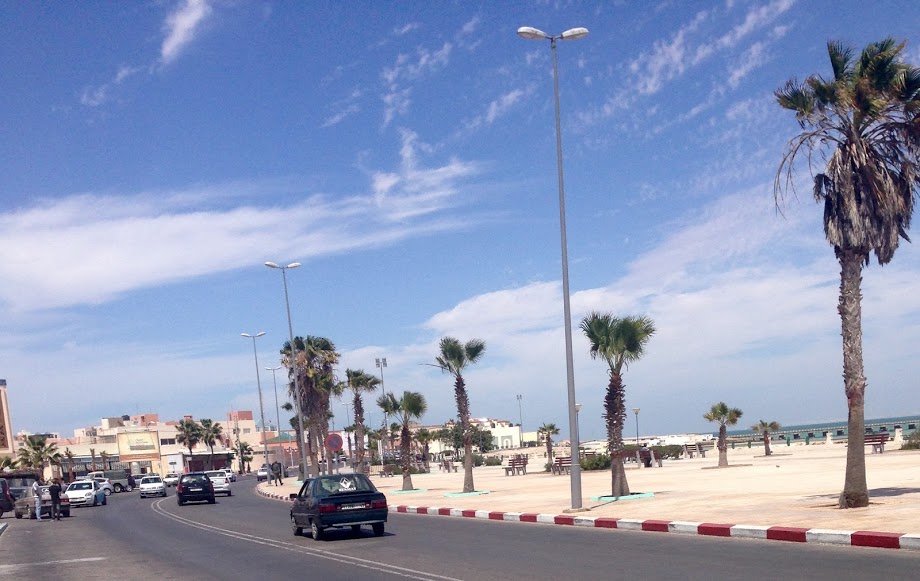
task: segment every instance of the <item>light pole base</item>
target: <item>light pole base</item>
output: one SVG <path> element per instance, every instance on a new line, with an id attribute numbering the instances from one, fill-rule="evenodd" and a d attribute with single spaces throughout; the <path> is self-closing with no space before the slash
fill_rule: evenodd
<path id="1" fill-rule="evenodd" d="M 592 509 L 588 508 L 582 507 L 580 508 L 570 508 L 563 510 L 563 513 L 569 514 L 574 513 L 588 512 Z"/>

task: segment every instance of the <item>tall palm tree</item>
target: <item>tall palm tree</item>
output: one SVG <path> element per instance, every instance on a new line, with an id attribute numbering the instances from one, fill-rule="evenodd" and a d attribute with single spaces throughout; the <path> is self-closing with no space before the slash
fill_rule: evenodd
<path id="1" fill-rule="evenodd" d="M 75 462 L 75 454 L 68 446 L 63 453 L 68 460 L 69 472 L 69 481 L 73 482 L 75 478 L 74 470 Z"/>
<path id="2" fill-rule="evenodd" d="M 240 473 L 246 472 L 248 464 L 252 461 L 254 453 L 253 449 L 250 444 L 246 442 L 238 441 L 237 444 L 237 449 L 239 461 Z"/>
<path id="3" fill-rule="evenodd" d="M 374 375 L 366 373 L 362 370 L 346 369 L 346 388 L 352 390 L 352 405 L 354 416 L 356 447 L 356 460 L 359 467 L 363 466 L 365 451 L 364 442 L 366 430 L 364 412 L 363 394 L 372 392 L 381 384 L 380 379 Z"/>
<path id="4" fill-rule="evenodd" d="M 102 451 L 101 453 L 100 451 L 100 459 L 102 463 L 103 468 L 104 472 L 105 470 L 109 470 L 110 467 L 108 463 L 109 459 L 109 455 L 106 451 Z"/>
<path id="5" fill-rule="evenodd" d="M 402 396 L 397 400 L 392 392 L 383 396 L 377 401 L 387 398 L 391 399 L 385 406 L 381 405 L 385 412 L 395 415 L 399 420 L 400 445 L 403 482 L 402 490 L 413 490 L 411 475 L 412 456 L 411 449 L 412 439 L 409 426 L 412 419 L 421 418 L 427 410 L 427 402 L 421 393 L 408 391 L 404 391 Z"/>
<path id="6" fill-rule="evenodd" d="M 557 435 L 561 432 L 554 423 L 545 423 L 538 428 L 538 434 L 544 436 L 545 440 L 547 460 L 548 464 L 553 462 L 553 436 Z"/>
<path id="7" fill-rule="evenodd" d="M 770 447 L 770 433 L 775 432 L 781 429 L 780 424 L 775 421 L 768 422 L 764 420 L 759 420 L 759 423 L 752 426 L 751 429 L 756 432 L 762 432 L 765 451 L 765 456 L 769 456 L 773 454 Z"/>
<path id="8" fill-rule="evenodd" d="M 91 458 L 91 469 L 92 471 L 96 471 L 97 466 L 96 465 L 96 453 L 94 448 L 90 448 L 89 450 Z"/>
<path id="9" fill-rule="evenodd" d="M 909 226 L 920 179 L 920 69 L 905 64 L 901 58 L 905 43 L 887 39 L 867 45 L 858 56 L 850 48 L 832 40 L 827 46 L 834 78 L 811 75 L 802 84 L 792 79 L 774 93 L 780 106 L 794 112 L 803 132 L 789 142 L 776 176 L 774 195 L 778 205 L 784 192 L 794 190 L 794 164 L 800 154 L 805 156 L 813 178 L 813 197 L 824 206 L 824 231 L 840 266 L 840 290 L 838 304 L 842 330 L 844 389 L 848 404 L 848 439 L 845 484 L 838 503 L 841 508 L 869 506 L 864 444 L 864 407 L 866 383 L 862 354 L 861 291 L 862 270 L 873 252 L 880 266 L 890 262 Z M 814 174 L 814 164 L 826 159 L 825 171 Z"/>
<path id="10" fill-rule="evenodd" d="M 737 424 L 743 413 L 739 408 L 729 408 L 724 402 L 720 402 L 711 406 L 711 410 L 703 416 L 706 421 L 718 423 L 720 426 L 717 447 L 719 451 L 719 467 L 728 467 L 727 450 L 727 426 Z"/>
<path id="11" fill-rule="evenodd" d="M 429 456 L 430 444 L 435 439 L 435 435 L 431 431 L 426 428 L 421 428 L 416 432 L 415 437 L 416 442 L 422 447 L 422 458 L 427 472 L 430 472 Z"/>
<path id="12" fill-rule="evenodd" d="M 43 472 L 46 464 L 55 462 L 59 460 L 60 456 L 56 443 L 47 443 L 47 436 L 35 435 L 31 435 L 26 438 L 23 447 L 18 450 L 18 461 L 19 465 L 26 468 L 31 468 Z"/>
<path id="13" fill-rule="evenodd" d="M 469 399 L 462 373 L 466 367 L 479 361 L 485 351 L 485 343 L 479 339 L 471 339 L 464 344 L 452 337 L 442 337 L 439 346 L 440 353 L 436 358 L 437 365 L 444 373 L 450 373 L 455 379 L 454 388 L 460 428 L 463 435 L 464 455 L 464 478 L 463 493 L 474 492 L 473 471 L 472 439 L 470 429 L 470 418 Z"/>
<path id="14" fill-rule="evenodd" d="M 14 469 L 18 466 L 19 462 L 15 458 L 7 456 L 7 457 L 0 458 L 0 470 L 4 470 L 8 469 L 10 470 Z"/>
<path id="15" fill-rule="evenodd" d="M 178 444 L 183 445 L 188 449 L 190 461 L 191 460 L 192 450 L 201 440 L 201 427 L 198 423 L 191 419 L 182 419 L 177 426 L 177 431 L 176 440 Z"/>
<path id="16" fill-rule="evenodd" d="M 202 419 L 200 422 L 200 441 L 209 447 L 210 452 L 209 457 L 209 465 L 210 469 L 214 469 L 213 462 L 214 446 L 223 439 L 222 427 L 220 423 L 214 422 L 210 419 Z"/>
<path id="17" fill-rule="evenodd" d="M 623 461 L 624 454 L 623 431 L 626 416 L 625 399 L 625 387 L 622 376 L 624 367 L 628 368 L 629 363 L 637 361 L 644 355 L 646 346 L 655 332 L 654 322 L 649 318 L 636 316 L 616 317 L 608 313 L 592 312 L 581 321 L 581 328 L 590 343 L 590 354 L 593 359 L 600 357 L 608 364 L 609 381 L 604 401 L 604 417 L 606 422 L 608 451 L 611 459 L 612 493 L 613 497 L 626 496 L 630 494 Z"/>

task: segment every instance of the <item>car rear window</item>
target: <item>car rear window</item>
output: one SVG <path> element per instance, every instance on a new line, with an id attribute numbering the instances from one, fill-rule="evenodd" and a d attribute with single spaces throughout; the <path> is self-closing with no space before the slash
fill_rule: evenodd
<path id="1" fill-rule="evenodd" d="M 204 485 L 208 483 L 208 478 L 204 475 L 190 475 L 182 477 L 182 483 L 189 485 Z"/>
<path id="2" fill-rule="evenodd" d="M 93 488 L 92 484 L 89 482 L 77 482 L 72 484 L 68 488 L 68 490 L 89 490 Z"/>
<path id="3" fill-rule="evenodd" d="M 318 496 L 357 492 L 372 492 L 376 490 L 371 482 L 364 475 L 348 475 L 344 476 L 340 476 L 320 477 L 316 479 L 316 485 L 315 489 Z"/>
<path id="4" fill-rule="evenodd" d="M 141 484 L 159 483 L 162 480 L 158 477 L 146 477 L 141 480 Z"/>

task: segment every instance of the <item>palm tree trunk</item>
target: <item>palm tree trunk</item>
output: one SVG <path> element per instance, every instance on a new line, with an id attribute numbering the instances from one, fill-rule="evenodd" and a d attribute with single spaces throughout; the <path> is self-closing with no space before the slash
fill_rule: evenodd
<path id="1" fill-rule="evenodd" d="M 455 398 L 457 406 L 464 446 L 464 478 L 463 493 L 469 493 L 474 491 L 473 472 L 472 439 L 470 431 L 469 416 L 469 403 L 468 396 L 465 389 L 465 384 L 461 375 L 457 374 L 455 384 Z"/>
<path id="2" fill-rule="evenodd" d="M 353 404 L 355 415 L 356 452 L 357 465 L 359 470 L 363 470 L 363 465 L 365 453 L 364 444 L 365 432 L 363 403 L 362 398 L 356 393 L 354 397 Z"/>
<path id="3" fill-rule="evenodd" d="M 863 363 L 861 317 L 861 272 L 863 260 L 861 256 L 852 251 L 838 251 L 838 257 L 841 267 L 841 282 L 838 309 L 841 318 L 843 345 L 844 386 L 848 405 L 848 439 L 844 489 L 839 498 L 839 508 L 867 507 L 869 503 L 869 496 L 866 477 L 864 438 L 864 399 L 866 384 Z"/>
<path id="4" fill-rule="evenodd" d="M 618 497 L 631 495 L 625 472 L 622 432 L 625 419 L 625 387 L 622 383 L 621 375 L 611 372 L 610 379 L 604 405 L 608 436 L 608 450 L 611 460 L 611 475 L 612 481 L 611 496 Z M 579 461 L 577 449 L 574 454 L 573 461 Z"/>
<path id="5" fill-rule="evenodd" d="M 728 467 L 727 448 L 727 428 L 724 422 L 720 424 L 718 441 L 719 459 L 718 467 Z"/>
<path id="6" fill-rule="evenodd" d="M 411 468 L 410 449 L 411 437 L 407 421 L 402 425 L 401 436 L 401 456 L 403 483 L 402 490 L 406 491 L 414 489 L 411 476 Z"/>
<path id="7" fill-rule="evenodd" d="M 765 456 L 770 456 L 772 453 L 770 447 L 770 438 L 769 431 L 764 431 L 763 439 L 765 450 Z"/>

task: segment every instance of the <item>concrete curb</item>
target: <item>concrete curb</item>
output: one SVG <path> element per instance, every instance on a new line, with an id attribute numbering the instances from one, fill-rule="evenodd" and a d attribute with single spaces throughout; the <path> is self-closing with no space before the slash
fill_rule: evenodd
<path id="1" fill-rule="evenodd" d="M 531 523 L 549 524 L 595 528 L 606 528 L 679 534 L 730 537 L 794 542 L 857 546 L 894 549 L 920 550 L 920 535 L 887 532 L 865 531 L 841 531 L 792 527 L 653 520 L 622 519 L 581 515 L 509 512 L 439 507 L 397 505 L 390 508 L 399 513 Z M 258 493 L 268 498 L 289 502 L 289 497 L 257 488 Z"/>
<path id="2" fill-rule="evenodd" d="M 0 525 L 0 534 L 1 536 L 8 526 L 8 524 L 7 523 L 3 523 L 1 524 Z"/>

